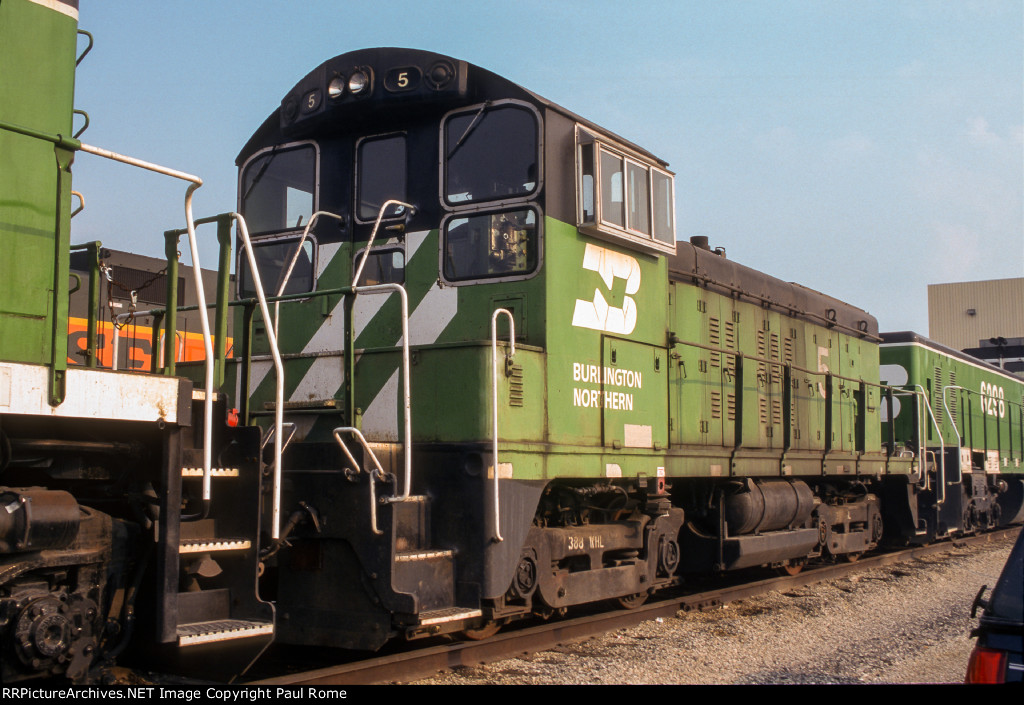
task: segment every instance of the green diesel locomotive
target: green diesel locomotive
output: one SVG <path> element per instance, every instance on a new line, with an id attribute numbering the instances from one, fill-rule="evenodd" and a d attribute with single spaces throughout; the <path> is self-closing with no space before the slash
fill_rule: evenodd
<path id="1" fill-rule="evenodd" d="M 854 560 L 883 541 L 927 541 L 1022 519 L 1021 381 L 918 340 L 931 357 L 896 358 L 869 314 L 836 299 L 735 263 L 700 239 L 676 243 L 673 176 L 665 160 L 490 71 L 438 53 L 396 48 L 352 51 L 323 63 L 296 84 L 239 153 L 238 211 L 195 220 L 189 203 L 200 180 L 69 139 L 77 2 L 1 1 L 0 44 L 4 65 L 40 66 L 66 95 L 41 111 L 9 112 L 43 76 L 5 71 L 0 81 L 0 248 L 0 492 L 9 515 L 0 521 L 0 681 L 52 675 L 86 682 L 111 663 L 143 664 L 219 680 L 241 673 L 271 643 L 373 650 L 390 640 L 453 632 L 481 639 L 514 619 L 561 614 L 574 605 L 609 599 L 629 608 L 690 575 L 762 566 L 796 572 L 809 560 Z M 187 180 L 186 228 L 166 231 L 169 287 L 175 286 L 179 238 L 188 235 L 196 268 L 196 224 L 216 223 L 222 262 L 204 364 L 177 362 L 171 333 L 148 374 L 66 366 L 70 159 L 81 150 Z M 58 34 L 63 53 L 31 54 L 45 33 Z M 150 311 L 173 333 L 178 310 Z M 16 309 L 25 291 L 34 291 L 34 315 Z M 234 348 L 229 358 L 223 342 L 232 316 Z M 29 245 L 43 255 L 11 257 Z"/>

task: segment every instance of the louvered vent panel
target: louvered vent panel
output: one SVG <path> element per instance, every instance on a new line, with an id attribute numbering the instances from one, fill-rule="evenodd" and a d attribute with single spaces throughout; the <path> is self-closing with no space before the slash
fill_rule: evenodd
<path id="1" fill-rule="evenodd" d="M 722 415 L 722 397 L 720 392 L 711 392 L 711 415 L 713 419 L 721 419 Z"/>

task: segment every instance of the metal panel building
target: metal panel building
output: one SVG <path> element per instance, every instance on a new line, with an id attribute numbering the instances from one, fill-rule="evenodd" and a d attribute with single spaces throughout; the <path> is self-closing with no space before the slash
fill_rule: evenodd
<path id="1" fill-rule="evenodd" d="M 928 285 L 929 338 L 956 350 L 962 350 L 982 348 L 992 348 L 992 355 L 982 355 L 986 360 L 1000 357 L 1000 347 L 1015 357 L 1007 347 L 1019 347 L 1018 342 L 1024 338 L 1024 277 L 970 282 Z"/>

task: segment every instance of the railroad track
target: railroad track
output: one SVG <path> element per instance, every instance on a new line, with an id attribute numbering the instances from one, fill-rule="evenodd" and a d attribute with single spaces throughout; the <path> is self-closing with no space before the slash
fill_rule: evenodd
<path id="1" fill-rule="evenodd" d="M 525 653 L 536 653 L 658 618 L 674 617 L 677 613 L 708 609 L 775 590 L 784 590 L 834 579 L 871 568 L 895 564 L 919 557 L 946 552 L 952 549 L 991 542 L 1015 535 L 1022 529 L 1018 526 L 919 547 L 900 549 L 861 558 L 855 562 L 810 566 L 797 575 L 786 575 L 750 581 L 750 571 L 745 582 L 733 580 L 726 584 L 720 581 L 708 589 L 692 592 L 693 588 L 663 595 L 657 599 L 633 609 L 622 609 L 542 622 L 511 626 L 487 640 L 446 643 L 410 649 L 402 652 L 255 680 L 250 685 L 345 685 L 399 683 L 427 677 L 452 668 L 484 664 Z"/>

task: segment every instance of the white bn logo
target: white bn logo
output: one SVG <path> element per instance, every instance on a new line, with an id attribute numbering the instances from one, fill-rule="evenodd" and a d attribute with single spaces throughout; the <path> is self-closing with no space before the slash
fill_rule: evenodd
<path id="1" fill-rule="evenodd" d="M 608 291 L 613 289 L 614 278 L 626 279 L 626 290 L 622 308 L 610 307 L 599 289 L 595 289 L 592 301 L 576 299 L 572 326 L 626 335 L 630 334 L 635 328 L 637 321 L 637 307 L 631 295 L 636 294 L 640 287 L 641 273 L 638 261 L 632 257 L 587 243 L 582 265 L 584 269 L 597 272 L 604 282 Z"/>

